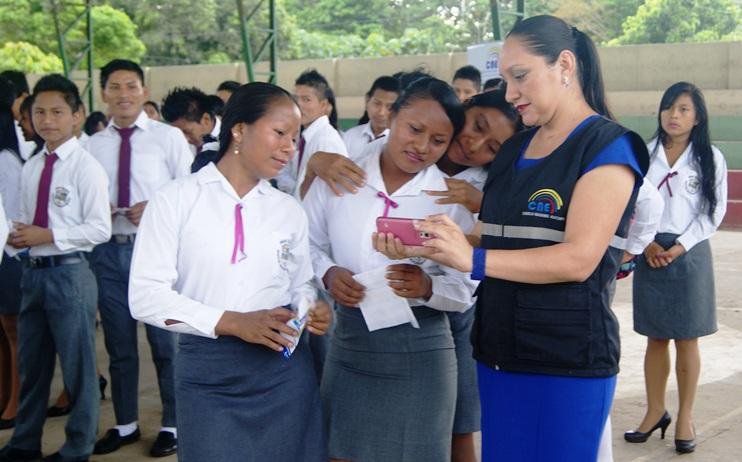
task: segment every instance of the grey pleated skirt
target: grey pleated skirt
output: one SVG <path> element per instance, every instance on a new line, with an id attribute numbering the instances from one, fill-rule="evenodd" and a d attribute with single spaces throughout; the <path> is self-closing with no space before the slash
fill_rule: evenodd
<path id="1" fill-rule="evenodd" d="M 649 267 L 642 256 L 638 258 L 633 280 L 633 307 L 634 329 L 637 333 L 656 339 L 692 339 L 712 334 L 718 330 L 716 318 L 715 291 L 712 253 L 708 240 L 704 240 L 666 267 L 656 269 Z M 673 245 L 678 235 L 661 233 L 654 240 L 666 249 Z"/>
<path id="2" fill-rule="evenodd" d="M 235 337 L 225 336 L 213 339 L 180 333 L 178 351 L 175 362 L 175 384 L 178 436 L 179 441 L 178 458 L 179 462 L 265 462 L 294 461 L 327 462 L 326 445 L 318 386 L 310 352 L 303 338 L 290 358 L 260 345 L 247 343 Z"/>
<path id="3" fill-rule="evenodd" d="M 457 360 L 457 394 L 453 433 L 458 434 L 474 433 L 481 430 L 481 410 L 477 377 L 477 366 L 473 356 L 473 346 L 471 342 L 471 334 L 474 318 L 474 307 L 462 313 L 456 312 L 447 312 L 454 341 Z"/>
<path id="4" fill-rule="evenodd" d="M 339 306 L 336 311 L 336 325 L 325 366 L 321 389 L 323 412 L 327 421 L 330 457 L 358 462 L 379 461 L 412 462 L 449 462 L 456 399 L 457 375 L 456 357 L 448 320 L 445 313 L 426 308 L 413 308 L 421 329 L 416 329 L 408 324 L 372 332 L 368 331 L 359 309 Z"/>

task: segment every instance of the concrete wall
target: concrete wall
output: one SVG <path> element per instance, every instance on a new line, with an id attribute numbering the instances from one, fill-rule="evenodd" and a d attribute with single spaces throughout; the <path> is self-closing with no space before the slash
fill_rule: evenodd
<path id="1" fill-rule="evenodd" d="M 712 113 L 723 115 L 742 115 L 742 41 L 696 44 L 658 44 L 599 48 L 602 66 L 609 97 L 618 114 L 649 115 L 655 113 L 662 91 L 672 83 L 682 80 L 694 82 L 704 90 Z M 280 85 L 290 90 L 297 75 L 307 68 L 313 67 L 326 76 L 336 92 L 339 112 L 342 118 L 358 117 L 363 109 L 363 95 L 377 76 L 423 66 L 439 78 L 449 81 L 456 69 L 466 63 L 466 52 L 434 55 L 287 61 L 279 62 L 278 76 Z M 195 86 L 212 93 L 221 81 L 229 79 L 244 82 L 248 80 L 244 63 L 219 65 L 197 65 L 154 67 L 147 68 L 145 78 L 153 99 L 159 101 L 173 86 Z M 96 74 L 96 108 L 103 107 L 99 93 Z M 262 62 L 257 71 L 267 71 L 267 65 Z"/>

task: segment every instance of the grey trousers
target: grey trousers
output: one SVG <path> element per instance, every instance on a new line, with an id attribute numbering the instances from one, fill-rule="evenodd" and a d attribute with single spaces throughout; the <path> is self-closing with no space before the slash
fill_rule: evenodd
<path id="1" fill-rule="evenodd" d="M 117 425 L 124 425 L 138 420 L 138 395 L 139 363 L 137 333 L 137 322 L 130 314 L 128 300 L 128 284 L 133 245 L 109 242 L 95 247 L 92 261 L 98 284 L 99 307 L 105 340 L 105 345 L 110 358 L 109 372 L 111 379 L 111 390 L 115 416 Z M 146 324 L 146 332 L 157 374 L 160 396 L 163 408 L 161 426 L 176 427 L 174 385 L 174 360 L 176 348 L 176 337 L 174 333 Z"/>
<path id="2" fill-rule="evenodd" d="M 20 404 L 16 419 L 17 424 L 9 446 L 27 450 L 40 450 L 43 425 L 45 421 L 55 362 L 55 354 L 59 355 L 64 383 L 72 408 L 65 428 L 66 440 L 59 452 L 65 460 L 87 459 L 92 452 L 96 437 L 99 413 L 99 394 L 95 355 L 95 325 L 96 291 L 95 280 L 87 262 L 77 264 L 39 269 L 24 268 L 21 285 L 22 299 L 18 323 L 18 364 L 20 376 Z"/>

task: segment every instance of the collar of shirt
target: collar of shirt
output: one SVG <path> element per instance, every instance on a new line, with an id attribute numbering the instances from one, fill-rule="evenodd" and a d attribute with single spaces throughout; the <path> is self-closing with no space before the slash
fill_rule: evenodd
<path id="1" fill-rule="evenodd" d="M 261 194 L 265 195 L 274 193 L 274 189 L 267 180 L 260 180 L 257 185 L 244 196 L 240 198 L 230 183 L 213 162 L 210 162 L 196 173 L 200 185 L 219 182 L 225 192 L 237 202 L 243 202 L 248 198 L 255 194 Z"/>
<path id="2" fill-rule="evenodd" d="M 50 152 L 45 144 L 41 154 L 45 155 L 51 152 L 55 152 L 60 160 L 64 160 L 68 158 L 76 149 L 80 147 L 78 139 L 73 136 L 69 140 L 65 142 L 54 150 Z"/>
<path id="3" fill-rule="evenodd" d="M 371 123 L 369 122 L 364 125 L 362 133 L 363 136 L 367 138 L 368 142 L 371 142 L 379 138 L 387 136 L 389 132 L 388 128 L 386 129 L 378 136 L 375 135 L 371 127 Z"/>
<path id="4" fill-rule="evenodd" d="M 657 138 L 653 141 L 657 146 L 657 154 L 656 152 L 657 159 L 661 161 L 668 170 L 676 171 L 684 167 L 692 161 L 691 157 L 693 146 L 691 141 L 685 150 L 681 154 L 672 167 L 669 164 L 666 152 L 662 143 Z M 653 144 L 649 149 L 650 154 L 654 148 Z"/>
<path id="5" fill-rule="evenodd" d="M 214 127 L 210 134 L 210 135 L 218 140 L 219 138 L 221 126 L 221 122 L 218 118 L 214 117 L 215 123 L 214 122 Z"/>
<path id="6" fill-rule="evenodd" d="M 151 121 L 144 111 L 142 110 L 132 125 L 137 127 L 143 130 L 148 130 L 150 121 Z M 115 131 L 116 129 L 121 127 L 115 123 L 113 117 L 112 117 L 107 128 L 108 128 L 109 132 L 116 134 Z"/>
<path id="7" fill-rule="evenodd" d="M 313 135 L 323 127 L 330 125 L 328 116 L 323 115 L 313 121 L 309 126 L 305 128 L 301 134 L 304 138 L 307 142 Z"/>
<path id="8" fill-rule="evenodd" d="M 445 188 L 445 181 L 442 173 L 434 164 L 419 172 L 410 180 L 392 194 L 388 194 L 382 177 L 380 163 L 381 155 L 386 146 L 388 138 L 383 137 L 372 142 L 365 152 L 369 154 L 361 160 L 358 166 L 367 172 L 367 185 L 385 194 L 390 197 L 409 196 L 419 196 L 424 190 Z M 431 185 L 437 185 L 437 188 L 431 188 Z"/>

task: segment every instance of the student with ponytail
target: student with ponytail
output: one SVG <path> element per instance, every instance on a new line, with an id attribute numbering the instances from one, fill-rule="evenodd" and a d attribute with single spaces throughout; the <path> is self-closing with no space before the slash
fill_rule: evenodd
<path id="1" fill-rule="evenodd" d="M 598 57 L 593 42 L 583 33 L 554 16 L 535 16 L 518 23 L 506 38 L 500 57 L 500 71 L 507 86 L 506 99 L 515 106 L 529 130 L 517 133 L 502 146 L 489 169 L 477 228 L 469 237 L 445 215 L 432 216 L 418 224 L 418 229 L 435 236 L 422 247 L 407 247 L 389 235 L 379 234 L 375 247 L 392 258 L 421 256 L 465 272 L 480 281 L 472 336 L 478 376 L 482 414 L 482 461 L 508 460 L 546 461 L 551 460 L 594 461 L 614 395 L 619 357 L 619 325 L 608 303 L 608 289 L 618 270 L 637 192 L 648 166 L 648 150 L 639 136 L 614 122 L 606 104 Z"/>
<path id="2" fill-rule="evenodd" d="M 717 332 L 714 281 L 711 249 L 708 241 L 721 223 L 726 210 L 727 190 L 727 166 L 723 155 L 710 141 L 707 110 L 701 90 L 691 83 L 679 82 L 667 88 L 660 103 L 657 132 L 649 145 L 651 161 L 647 179 L 657 186 L 665 204 L 657 235 L 637 261 L 633 294 L 635 331 L 648 337 L 645 358 L 645 376 L 648 408 L 638 429 L 625 433 L 625 440 L 635 443 L 644 443 L 655 429 L 661 429 L 662 437 L 672 420 L 665 407 L 665 391 L 670 369 L 669 342 L 674 340 L 677 353 L 676 370 L 678 384 L 679 406 L 675 429 L 675 445 L 678 452 L 687 453 L 695 450 L 692 410 L 700 372 L 700 358 L 698 338 Z"/>
<path id="3" fill-rule="evenodd" d="M 159 328 L 180 333 L 175 366 L 175 391 L 180 461 L 269 461 L 298 460 L 314 462 L 327 461 L 321 418 L 319 390 L 309 351 L 299 340 L 304 314 L 307 328 L 313 334 L 324 335 L 331 317 L 328 305 L 316 301 L 309 251 L 307 218 L 297 201 L 267 183 L 292 159 L 300 124 L 300 110 L 288 92 L 268 83 L 249 83 L 236 90 L 227 103 L 221 129 L 218 156 L 194 174 L 172 182 L 159 190 L 148 204 L 136 237 L 129 294 L 132 317 Z"/>

